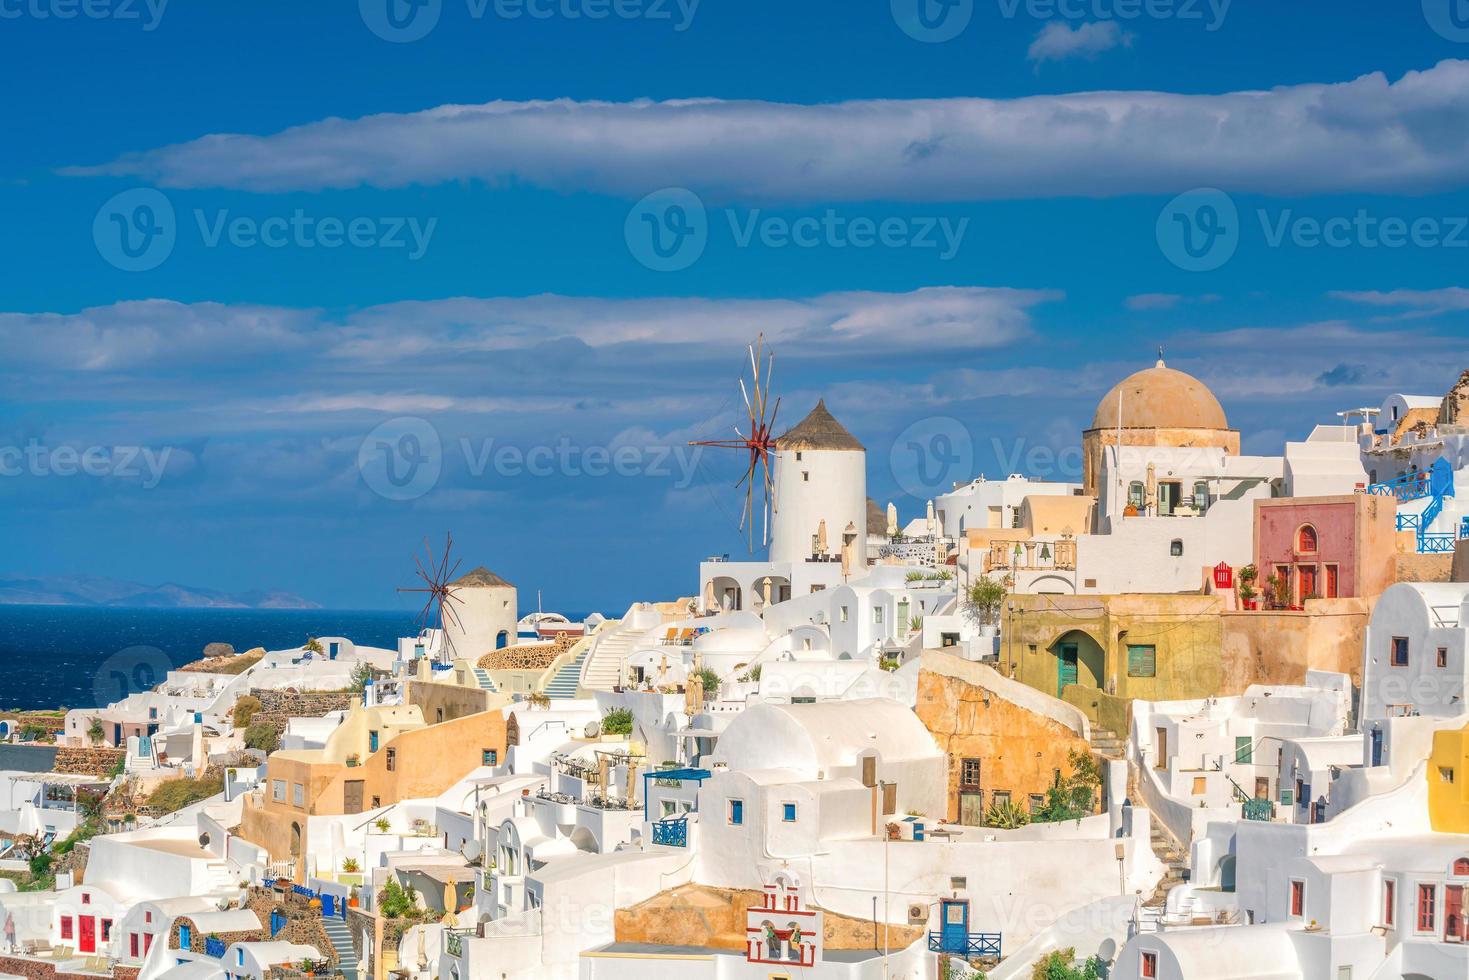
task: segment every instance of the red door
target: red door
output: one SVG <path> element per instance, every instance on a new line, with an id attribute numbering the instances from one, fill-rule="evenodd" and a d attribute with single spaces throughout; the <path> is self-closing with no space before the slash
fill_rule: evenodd
<path id="1" fill-rule="evenodd" d="M 96 954 L 96 921 L 94 916 L 79 916 L 79 938 L 78 951 L 82 953 Z"/>
<path id="2" fill-rule="evenodd" d="M 1445 942 L 1462 942 L 1469 941 L 1469 923 L 1466 923 L 1464 905 L 1464 886 L 1451 885 L 1445 888 Z"/>

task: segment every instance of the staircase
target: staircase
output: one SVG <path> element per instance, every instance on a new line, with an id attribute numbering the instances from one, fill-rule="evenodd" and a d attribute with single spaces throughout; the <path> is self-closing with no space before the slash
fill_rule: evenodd
<path id="1" fill-rule="evenodd" d="M 623 663 L 634 646 L 635 630 L 617 627 L 594 640 L 582 677 L 582 687 L 592 690 L 610 690 L 621 681 Z"/>
<path id="2" fill-rule="evenodd" d="M 334 916 L 322 916 L 322 926 L 338 957 L 338 969 L 347 980 L 357 980 L 359 961 L 351 941 L 350 931 L 343 920 Z"/>
<path id="3" fill-rule="evenodd" d="M 206 894 L 217 895 L 227 895 L 232 898 L 239 897 L 238 882 L 235 875 L 231 873 L 227 864 L 222 861 L 210 861 L 206 866 L 207 878 L 205 888 Z"/>
<path id="4" fill-rule="evenodd" d="M 1111 730 L 1093 726 L 1090 731 L 1090 741 L 1092 748 L 1092 753 L 1100 763 L 1125 759 L 1125 741 Z"/>
<path id="5" fill-rule="evenodd" d="M 579 687 L 582 668 L 590 653 L 592 645 L 588 644 L 575 658 L 559 668 L 543 692 L 551 699 L 575 699 Z"/>
<path id="6" fill-rule="evenodd" d="M 472 671 L 478 685 L 481 689 L 492 692 L 496 691 L 497 689 L 492 679 L 487 671 L 482 668 L 475 666 Z"/>
<path id="7" fill-rule="evenodd" d="M 1155 854 L 1168 867 L 1164 878 L 1160 881 L 1153 894 L 1144 904 L 1145 908 L 1161 908 L 1165 906 L 1168 893 L 1187 881 L 1189 873 L 1188 857 L 1181 846 L 1155 817 L 1151 825 L 1151 845 Z"/>

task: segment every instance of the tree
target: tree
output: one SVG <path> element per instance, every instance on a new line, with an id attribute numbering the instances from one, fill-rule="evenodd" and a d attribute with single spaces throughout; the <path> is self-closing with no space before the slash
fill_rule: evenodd
<path id="1" fill-rule="evenodd" d="M 1101 773 L 1095 758 L 1085 751 L 1072 750 L 1067 757 L 1072 771 L 1057 781 L 1047 792 L 1045 802 L 1034 815 L 1036 822 L 1060 822 L 1070 820 L 1078 821 L 1095 813 L 1098 792 L 1101 785 Z"/>
<path id="2" fill-rule="evenodd" d="M 701 666 L 696 673 L 701 682 L 705 700 L 711 700 L 717 696 L 721 683 L 719 676 L 714 670 L 706 666 Z"/>
<path id="3" fill-rule="evenodd" d="M 986 577 L 982 577 L 971 584 L 968 591 L 965 611 L 970 619 L 984 625 L 993 625 L 1008 592 L 1008 581 Z"/>
<path id="4" fill-rule="evenodd" d="M 367 685 L 375 680 L 375 671 L 368 662 L 360 662 L 352 672 L 350 686 L 355 691 L 363 691 Z"/>
<path id="5" fill-rule="evenodd" d="M 238 729 L 245 729 L 249 727 L 254 716 L 263 706 L 259 699 L 251 695 L 242 695 L 235 703 L 233 711 L 233 724 Z"/>
<path id="6" fill-rule="evenodd" d="M 323 653 L 324 649 L 319 641 L 314 637 L 309 637 L 303 646 L 303 650 L 314 655 Z"/>
<path id="7" fill-rule="evenodd" d="M 275 726 L 267 722 L 259 722 L 249 725 L 245 732 L 244 741 L 247 747 L 269 754 L 277 750 L 279 742 L 279 736 Z"/>
<path id="8" fill-rule="evenodd" d="M 1032 980 L 1103 980 L 1107 975 L 1105 963 L 1097 956 L 1090 957 L 1079 970 L 1072 965 L 1075 959 L 1075 948 L 1071 947 L 1052 951 L 1037 961 L 1032 970 Z"/>
<path id="9" fill-rule="evenodd" d="M 105 736 L 105 731 L 100 718 L 93 717 L 87 730 L 86 734 L 94 746 L 100 744 L 103 740 Z"/>

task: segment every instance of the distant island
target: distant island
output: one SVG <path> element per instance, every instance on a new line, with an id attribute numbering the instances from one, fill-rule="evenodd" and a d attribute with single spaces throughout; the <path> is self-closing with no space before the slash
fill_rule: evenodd
<path id="1" fill-rule="evenodd" d="M 20 605 L 24 604 L 99 607 L 162 608 L 279 609 L 318 609 L 320 605 L 287 592 L 256 590 L 232 593 L 171 583 L 149 585 L 97 576 L 67 576 L 37 577 L 0 573 L 0 605 Z"/>

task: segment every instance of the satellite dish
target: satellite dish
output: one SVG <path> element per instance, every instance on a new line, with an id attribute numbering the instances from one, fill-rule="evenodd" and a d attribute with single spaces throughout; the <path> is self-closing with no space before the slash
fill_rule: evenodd
<path id="1" fill-rule="evenodd" d="M 461 848 L 461 854 L 467 859 L 472 861 L 478 858 L 481 853 L 481 845 L 479 841 L 475 840 L 466 840 Z"/>

